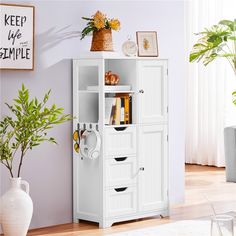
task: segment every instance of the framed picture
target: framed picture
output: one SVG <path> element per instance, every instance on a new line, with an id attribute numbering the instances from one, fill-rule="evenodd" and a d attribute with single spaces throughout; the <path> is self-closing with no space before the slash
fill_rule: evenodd
<path id="1" fill-rule="evenodd" d="M 156 31 L 137 31 L 136 34 L 138 49 L 138 56 L 143 57 L 157 57 L 158 55 L 158 50 L 157 35 Z"/>
<path id="2" fill-rule="evenodd" d="M 0 69 L 15 70 L 34 70 L 34 20 L 35 10 L 34 6 L 7 4 L 0 3 L 0 27 L 1 31 L 0 38 Z"/>

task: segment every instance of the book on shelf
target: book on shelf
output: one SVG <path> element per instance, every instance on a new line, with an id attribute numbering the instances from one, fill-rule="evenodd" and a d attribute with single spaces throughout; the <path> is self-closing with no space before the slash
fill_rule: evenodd
<path id="1" fill-rule="evenodd" d="M 129 100 L 129 122 L 131 125 L 133 121 L 132 120 L 132 98 L 130 95 Z"/>
<path id="2" fill-rule="evenodd" d="M 124 97 L 120 97 L 121 104 L 120 109 L 120 124 L 125 124 L 125 115 L 124 111 L 125 109 L 124 104 L 124 100 L 125 98 Z"/>
<path id="3" fill-rule="evenodd" d="M 105 100 L 105 124 L 110 124 L 111 121 L 110 120 L 113 114 L 112 113 L 112 108 L 114 111 L 114 108 L 116 104 L 116 99 L 112 97 L 106 97 Z"/>
<path id="4" fill-rule="evenodd" d="M 132 110 L 130 106 L 130 96 L 126 96 L 125 98 L 124 96 L 124 116 L 125 116 L 124 120 L 125 124 L 127 124 L 131 123 L 130 120 L 130 112 L 132 112 Z"/>
<path id="5" fill-rule="evenodd" d="M 121 117 L 121 99 L 120 98 L 116 98 L 116 102 L 115 117 L 115 125 L 120 125 Z"/>
<path id="6" fill-rule="evenodd" d="M 116 125 L 131 124 L 132 122 L 132 96 L 131 96 L 128 94 L 117 94 L 113 97 L 106 97 L 105 100 L 105 124 L 108 125 Z"/>

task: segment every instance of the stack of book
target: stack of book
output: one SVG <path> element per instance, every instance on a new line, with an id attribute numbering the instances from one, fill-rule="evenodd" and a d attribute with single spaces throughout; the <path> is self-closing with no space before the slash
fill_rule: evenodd
<path id="1" fill-rule="evenodd" d="M 132 122 L 132 97 L 128 94 L 116 94 L 116 96 L 114 97 L 106 97 L 105 100 L 105 124 L 108 125 L 114 125 L 131 124 Z"/>

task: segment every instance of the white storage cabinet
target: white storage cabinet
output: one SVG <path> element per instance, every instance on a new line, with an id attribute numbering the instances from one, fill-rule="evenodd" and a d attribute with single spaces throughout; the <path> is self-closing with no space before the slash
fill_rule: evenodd
<path id="1" fill-rule="evenodd" d="M 137 58 L 117 57 L 112 54 L 94 53 L 92 57 L 88 56 L 80 59 L 73 60 L 73 114 L 76 118 L 73 122 L 74 130 L 84 125 L 97 125 L 102 142 L 100 156 L 95 160 L 83 158 L 77 153 L 73 152 L 73 219 L 76 223 L 80 219 L 98 222 L 101 228 L 108 227 L 116 222 L 158 215 L 165 216 L 169 215 L 168 184 L 168 117 L 167 84 L 167 60 L 154 58 Z M 132 124 L 120 125 L 105 125 L 105 97 L 117 93 L 129 93 L 132 97 Z M 109 70 L 120 75 L 121 85 L 131 85 L 131 89 L 127 91 L 109 91 L 104 84 L 104 73 Z M 93 89 L 88 90 L 88 86 L 98 86 Z"/>

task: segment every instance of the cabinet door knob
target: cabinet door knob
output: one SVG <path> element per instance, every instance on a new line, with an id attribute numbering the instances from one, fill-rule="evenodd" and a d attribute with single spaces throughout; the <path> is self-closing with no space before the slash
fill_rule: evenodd
<path id="1" fill-rule="evenodd" d="M 140 167 L 139 169 L 140 171 L 144 171 L 144 167 Z"/>
<path id="2" fill-rule="evenodd" d="M 144 90 L 142 89 L 138 91 L 140 92 L 138 93 L 144 93 Z"/>

